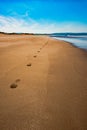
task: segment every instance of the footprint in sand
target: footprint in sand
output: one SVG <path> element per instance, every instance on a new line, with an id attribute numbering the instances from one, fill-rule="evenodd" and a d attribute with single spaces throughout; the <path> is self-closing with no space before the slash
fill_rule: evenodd
<path id="1" fill-rule="evenodd" d="M 31 66 L 33 64 L 30 63 L 28 64 L 27 65 L 27 66 Z"/>
<path id="2" fill-rule="evenodd" d="M 15 83 L 14 83 L 10 85 L 10 88 L 17 88 L 19 86 Z"/>
<path id="3" fill-rule="evenodd" d="M 16 82 L 12 84 L 11 83 L 10 88 L 14 88 L 13 89 L 18 87 L 18 84 L 17 83 L 21 81 L 20 79 L 16 79 L 15 81 Z"/>
<path id="4" fill-rule="evenodd" d="M 20 79 L 16 79 L 15 82 L 17 83 L 21 81 Z"/>
<path id="5" fill-rule="evenodd" d="M 38 56 L 36 55 L 32 56 L 35 58 Z"/>
<path id="6" fill-rule="evenodd" d="M 39 52 L 41 51 L 36 51 Z"/>

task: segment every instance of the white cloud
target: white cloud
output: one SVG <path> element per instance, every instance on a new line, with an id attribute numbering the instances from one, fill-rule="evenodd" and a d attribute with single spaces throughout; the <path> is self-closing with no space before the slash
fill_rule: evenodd
<path id="1" fill-rule="evenodd" d="M 3 32 L 21 32 L 36 33 L 46 33 L 61 32 L 87 32 L 87 25 L 85 25 L 78 23 L 67 22 L 65 23 L 53 23 L 44 21 L 42 22 L 37 22 L 34 20 L 30 18 L 26 20 L 27 19 L 21 18 L 22 19 L 12 17 L 0 16 L 0 31 Z M 28 15 L 28 12 L 26 12 L 26 15 Z"/>

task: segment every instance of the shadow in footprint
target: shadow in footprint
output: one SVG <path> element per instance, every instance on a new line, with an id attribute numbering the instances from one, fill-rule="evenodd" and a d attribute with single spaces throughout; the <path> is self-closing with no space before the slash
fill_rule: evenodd
<path id="1" fill-rule="evenodd" d="M 14 83 L 10 85 L 10 88 L 14 88 L 13 89 L 18 87 L 19 86 L 15 83 Z"/>
<path id="2" fill-rule="evenodd" d="M 27 66 L 31 66 L 33 64 L 30 63 L 28 64 L 27 65 Z"/>
<path id="3" fill-rule="evenodd" d="M 36 51 L 39 52 L 41 51 Z"/>
<path id="4" fill-rule="evenodd" d="M 17 83 L 21 81 L 20 79 L 16 79 L 15 82 Z"/>
<path id="5" fill-rule="evenodd" d="M 35 58 L 38 56 L 36 55 L 32 56 Z"/>

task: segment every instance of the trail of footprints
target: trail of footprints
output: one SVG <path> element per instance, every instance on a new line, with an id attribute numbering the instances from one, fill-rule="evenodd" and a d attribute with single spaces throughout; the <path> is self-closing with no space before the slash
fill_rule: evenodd
<path id="1" fill-rule="evenodd" d="M 20 79 L 16 79 L 15 82 L 10 85 L 10 88 L 14 89 L 18 87 L 18 83 L 22 80 Z M 42 51 L 43 47 L 44 48 L 48 42 L 47 42 L 40 48 L 40 50 L 37 51 L 39 54 L 41 49 Z M 29 63 L 25 66 L 30 67 L 32 66 L 32 63 Z M 35 58 L 38 56 L 36 55 L 32 56 Z"/>

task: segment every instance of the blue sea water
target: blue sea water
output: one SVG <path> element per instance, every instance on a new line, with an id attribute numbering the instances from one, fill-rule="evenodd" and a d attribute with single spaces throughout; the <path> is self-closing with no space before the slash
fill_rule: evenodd
<path id="1" fill-rule="evenodd" d="M 73 45 L 79 47 L 77 48 L 81 48 L 87 50 L 87 36 L 83 36 L 71 37 L 66 37 L 68 36 L 64 37 L 58 37 L 57 36 L 53 37 L 53 38 L 65 41 L 70 43 L 73 44 Z"/>

